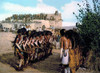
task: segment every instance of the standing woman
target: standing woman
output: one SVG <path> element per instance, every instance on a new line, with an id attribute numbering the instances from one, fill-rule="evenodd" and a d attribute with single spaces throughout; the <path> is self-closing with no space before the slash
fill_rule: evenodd
<path id="1" fill-rule="evenodd" d="M 60 58 L 62 58 L 62 64 L 64 67 L 64 73 L 70 73 L 69 62 L 69 49 L 68 44 L 69 46 L 68 41 L 68 40 L 65 36 L 65 29 L 61 29 L 63 30 L 60 30 L 61 38 L 61 49 Z"/>
<path id="2" fill-rule="evenodd" d="M 65 33 L 65 36 L 68 40 L 69 53 L 70 61 L 69 60 L 69 65 L 71 72 L 71 73 L 75 73 L 76 69 L 76 60 L 77 58 L 75 56 L 75 51 L 74 46 L 75 44 L 74 43 L 75 41 L 73 39 L 73 35 L 72 37 L 73 32 L 69 30 L 70 31 L 66 31 Z"/>

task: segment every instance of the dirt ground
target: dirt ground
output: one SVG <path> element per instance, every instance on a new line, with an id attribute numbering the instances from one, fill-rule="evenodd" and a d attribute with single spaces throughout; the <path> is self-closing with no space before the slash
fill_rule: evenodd
<path id="1" fill-rule="evenodd" d="M 12 43 L 11 43 L 14 39 L 16 35 L 10 32 L 0 32 L 0 73 L 61 73 L 61 69 L 59 65 L 60 63 L 59 55 L 60 49 L 53 49 L 53 54 L 49 56 L 49 57 L 44 60 L 34 63 L 31 64 L 25 68 L 24 69 L 23 71 L 16 71 L 15 69 L 16 63 L 18 59 L 14 56 L 12 47 Z M 90 71 L 82 68 L 79 68 L 76 73 L 95 73 L 94 71 Z"/>

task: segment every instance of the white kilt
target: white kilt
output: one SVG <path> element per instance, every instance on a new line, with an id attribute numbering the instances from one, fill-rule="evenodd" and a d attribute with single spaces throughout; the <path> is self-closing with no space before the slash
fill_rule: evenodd
<path id="1" fill-rule="evenodd" d="M 68 65 L 69 63 L 69 49 L 68 49 L 64 50 L 64 52 L 62 58 L 62 64 L 64 65 Z"/>

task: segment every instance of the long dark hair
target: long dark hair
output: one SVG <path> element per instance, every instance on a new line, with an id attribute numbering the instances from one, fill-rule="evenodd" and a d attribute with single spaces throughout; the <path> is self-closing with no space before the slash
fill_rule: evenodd
<path id="1" fill-rule="evenodd" d="M 65 37 L 70 39 L 72 44 L 72 49 L 75 49 L 79 44 L 80 46 L 81 39 L 80 35 L 76 32 L 72 30 L 69 30 L 65 32 Z"/>

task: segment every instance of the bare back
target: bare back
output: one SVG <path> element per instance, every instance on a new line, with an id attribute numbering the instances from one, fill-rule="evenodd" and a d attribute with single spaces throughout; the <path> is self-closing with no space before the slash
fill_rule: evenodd
<path id="1" fill-rule="evenodd" d="M 68 39 L 64 36 L 62 37 L 61 38 L 61 48 L 66 49 L 68 48 L 69 43 Z"/>

